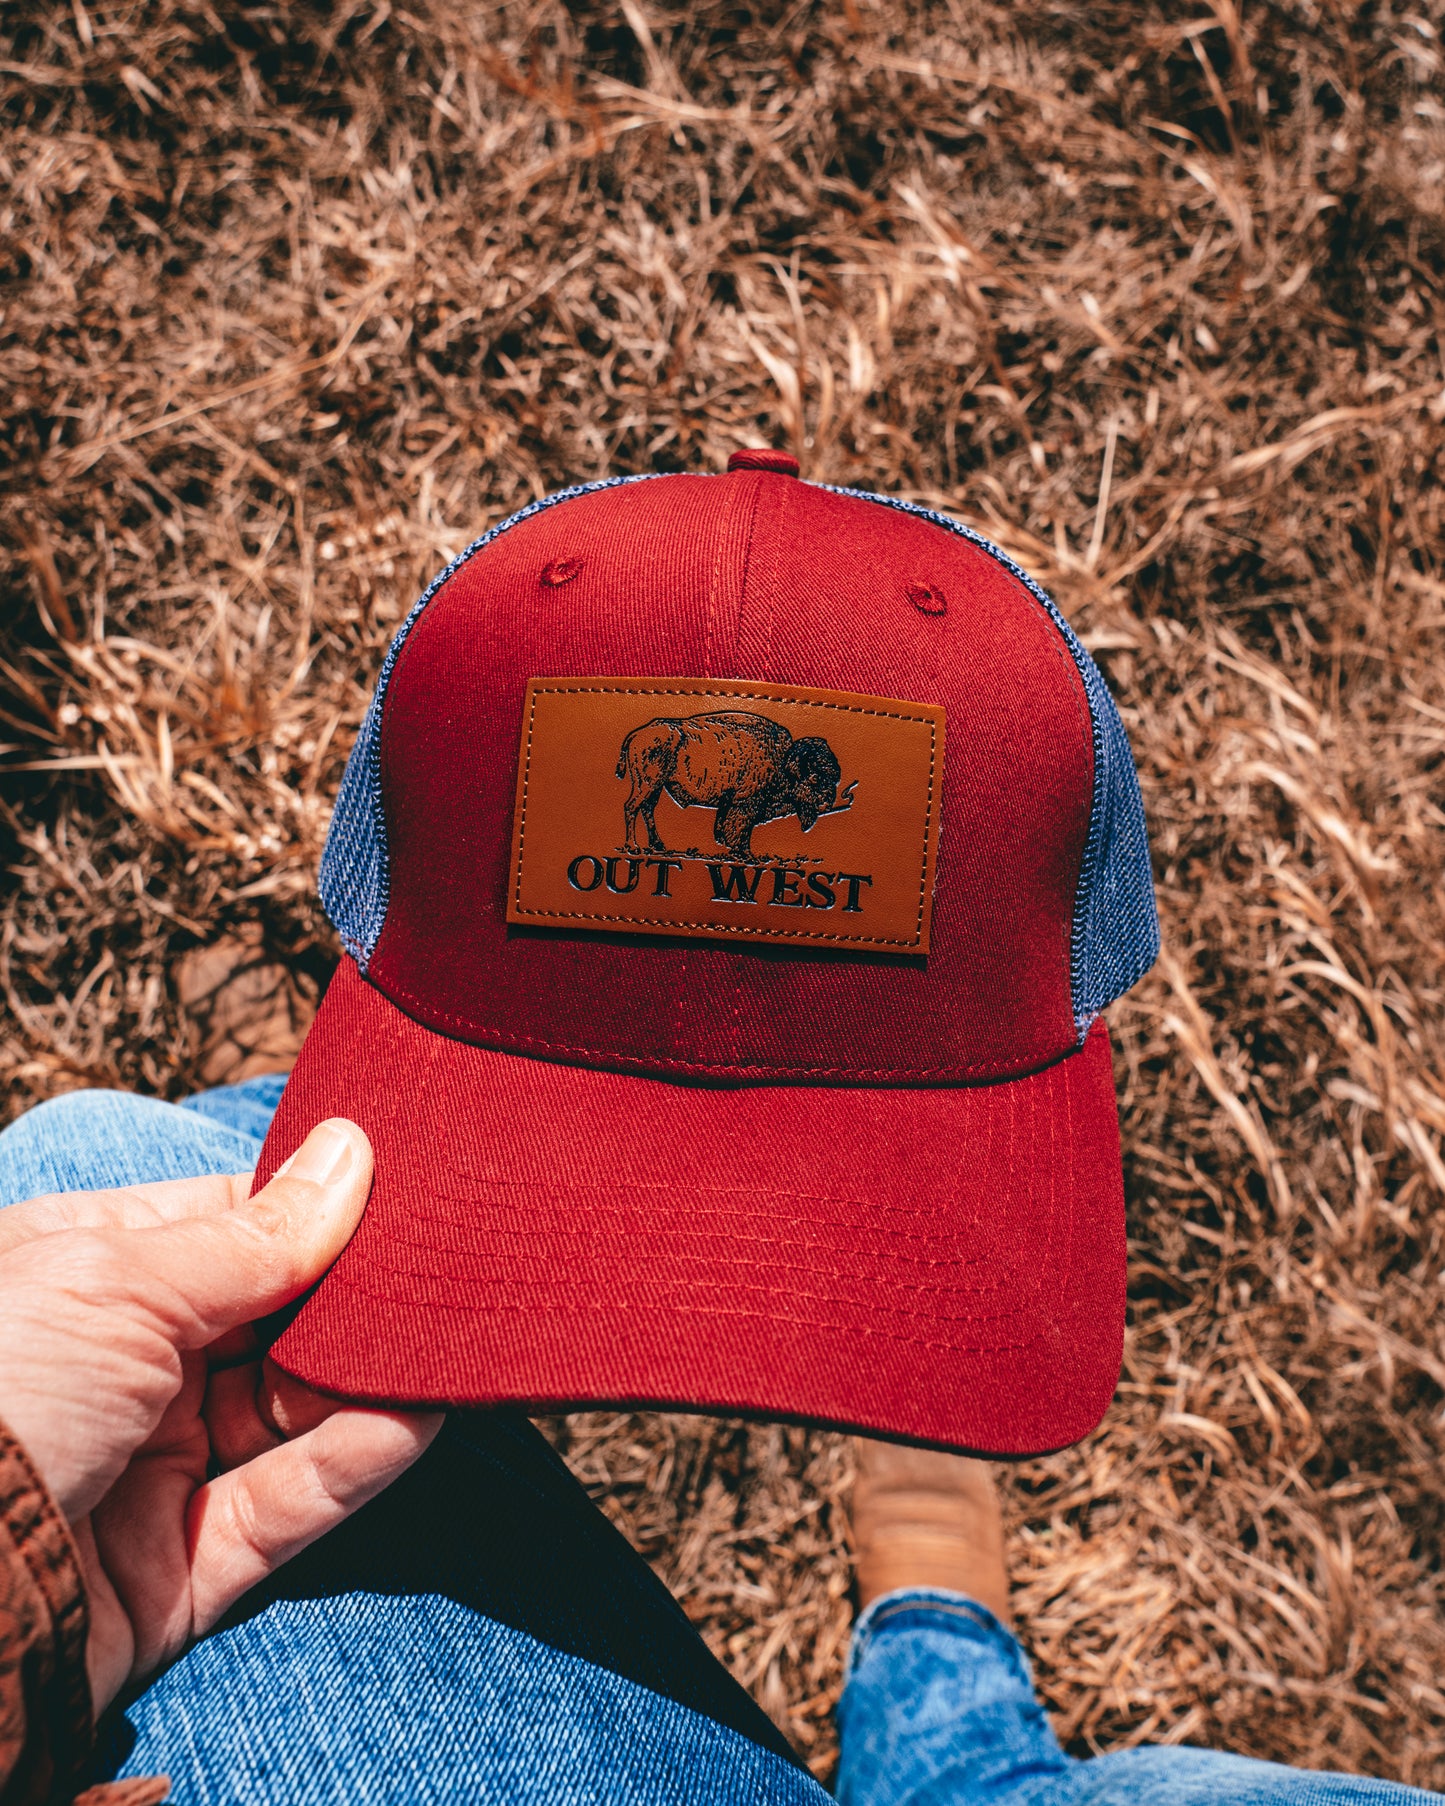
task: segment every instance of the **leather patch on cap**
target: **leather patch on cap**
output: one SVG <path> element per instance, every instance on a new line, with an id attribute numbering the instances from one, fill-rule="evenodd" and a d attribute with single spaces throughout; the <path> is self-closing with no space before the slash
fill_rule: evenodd
<path id="1" fill-rule="evenodd" d="M 523 720 L 506 918 L 516 924 L 927 953 L 940 824 L 944 742 L 944 710 L 931 705 L 789 686 L 705 679 L 537 678 L 528 683 Z"/>

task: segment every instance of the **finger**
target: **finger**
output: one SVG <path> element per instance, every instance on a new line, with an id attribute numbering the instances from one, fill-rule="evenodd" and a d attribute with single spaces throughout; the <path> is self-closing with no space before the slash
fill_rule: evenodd
<path id="1" fill-rule="evenodd" d="M 207 1389 L 204 1414 L 213 1458 L 224 1472 L 237 1467 L 286 1440 L 298 1437 L 348 1406 L 346 1401 L 321 1393 L 284 1372 L 268 1359 L 211 1373 Z"/>
<path id="2" fill-rule="evenodd" d="M 322 1392 L 286 1373 L 267 1357 L 262 1361 L 256 1392 L 258 1410 L 263 1420 L 273 1425 L 286 1440 L 299 1437 L 348 1406 L 348 1401 Z"/>
<path id="3" fill-rule="evenodd" d="M 316 1127 L 292 1158 L 260 1193 L 227 1211 L 191 1217 L 131 1235 L 126 1250 L 134 1263 L 136 1297 L 161 1319 L 178 1346 L 194 1348 L 210 1343 L 235 1326 L 280 1308 L 316 1281 L 346 1245 L 363 1212 L 372 1176 L 371 1150 L 362 1130 L 343 1119 L 333 1119 Z"/>
<path id="4" fill-rule="evenodd" d="M 223 1473 L 239 1467 L 277 1446 L 284 1439 L 274 1427 L 264 1420 L 258 1405 L 259 1363 L 213 1372 L 208 1380 L 203 1412 L 212 1458 Z"/>
<path id="5" fill-rule="evenodd" d="M 191 1556 L 192 1632 L 200 1636 L 243 1594 L 383 1490 L 420 1456 L 442 1426 L 442 1414 L 412 1414 L 344 1409 L 297 1440 L 285 1443 L 209 1483 L 192 1498 L 187 1525 Z"/>
<path id="6" fill-rule="evenodd" d="M 251 1173 L 161 1181 L 116 1189 L 44 1195 L 0 1209 L 0 1254 L 39 1236 L 73 1228 L 147 1228 L 198 1215 L 209 1215 L 245 1202 L 251 1188 Z"/>
<path id="7" fill-rule="evenodd" d="M 251 1364 L 259 1359 L 262 1343 L 255 1325 L 247 1322 L 225 1332 L 207 1347 L 205 1352 L 208 1365 L 213 1369 Z"/>

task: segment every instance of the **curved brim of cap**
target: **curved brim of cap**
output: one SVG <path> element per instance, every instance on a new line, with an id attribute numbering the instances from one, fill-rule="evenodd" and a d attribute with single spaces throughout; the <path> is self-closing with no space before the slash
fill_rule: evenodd
<path id="1" fill-rule="evenodd" d="M 272 1346 L 280 1366 L 317 1387 L 359 1399 L 405 1403 L 651 1406 L 806 1421 L 976 1452 L 1017 1455 L 1061 1448 L 1091 1431 L 1118 1380 L 1124 1318 L 1125 1246 L 1117 1118 L 1107 1034 L 1097 1024 L 1076 1053 L 1041 1072 L 1005 1083 L 930 1089 L 685 1085 L 487 1050 L 437 1034 L 410 1018 L 343 961 L 285 1092 L 257 1173 L 261 1184 L 323 1118 L 346 1115 L 366 1129 L 377 1161 L 372 1198 L 354 1239 Z"/>

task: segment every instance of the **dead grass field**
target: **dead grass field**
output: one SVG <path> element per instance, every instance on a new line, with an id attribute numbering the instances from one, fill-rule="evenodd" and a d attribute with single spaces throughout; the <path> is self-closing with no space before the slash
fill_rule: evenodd
<path id="1" fill-rule="evenodd" d="M 739 0 L 469 6 L 12 0 L 3 20 L 3 671 L 3 1047 L 9 1110 L 80 1084 L 180 1095 L 217 1066 L 178 993 L 184 953 L 220 935 L 246 935 L 290 973 L 302 1013 L 336 957 L 312 890 L 331 797 L 388 637 L 429 576 L 482 527 L 550 488 L 613 471 L 718 467 L 740 443 L 787 444 L 810 476 L 918 497 L 981 525 L 1053 590 L 1103 664 L 1133 734 L 1154 841 L 1166 951 L 1158 971 L 1114 1013 L 1130 1205 L 1132 1323 L 1119 1399 L 1096 1439 L 1009 1478 L 1020 1620 L 1060 1733 L 1079 1751 L 1171 1738 L 1445 1787 L 1445 1100 L 1442 1022 L 1445 634 L 1441 477 L 1445 405 L 1445 105 L 1439 0 L 800 4 Z M 589 1416 L 555 1426 L 575 1462 L 677 1589 L 715 1646 L 826 1773 L 849 1608 L 840 1438 L 676 1418 Z"/>

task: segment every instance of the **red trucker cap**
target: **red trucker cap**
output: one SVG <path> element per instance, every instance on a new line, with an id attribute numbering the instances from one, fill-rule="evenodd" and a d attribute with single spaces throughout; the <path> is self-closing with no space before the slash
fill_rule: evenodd
<path id="1" fill-rule="evenodd" d="M 345 773 L 322 864 L 321 897 L 347 948 L 286 1089 L 257 1172 L 261 1184 L 324 1117 L 354 1118 L 375 1148 L 374 1194 L 353 1241 L 274 1341 L 273 1358 L 312 1385 L 357 1398 L 403 1402 L 652 1405 L 810 1421 L 976 1452 L 1023 1454 L 1068 1445 L 1098 1423 L 1119 1374 L 1126 1286 L 1122 1180 L 1109 1042 L 1098 1012 L 1149 968 L 1159 942 L 1142 806 L 1125 732 L 1098 671 L 1052 601 L 998 549 L 951 518 L 889 498 L 802 482 L 790 456 L 735 453 L 727 473 L 614 478 L 550 495 L 484 534 L 434 580 L 396 634 Z"/>

